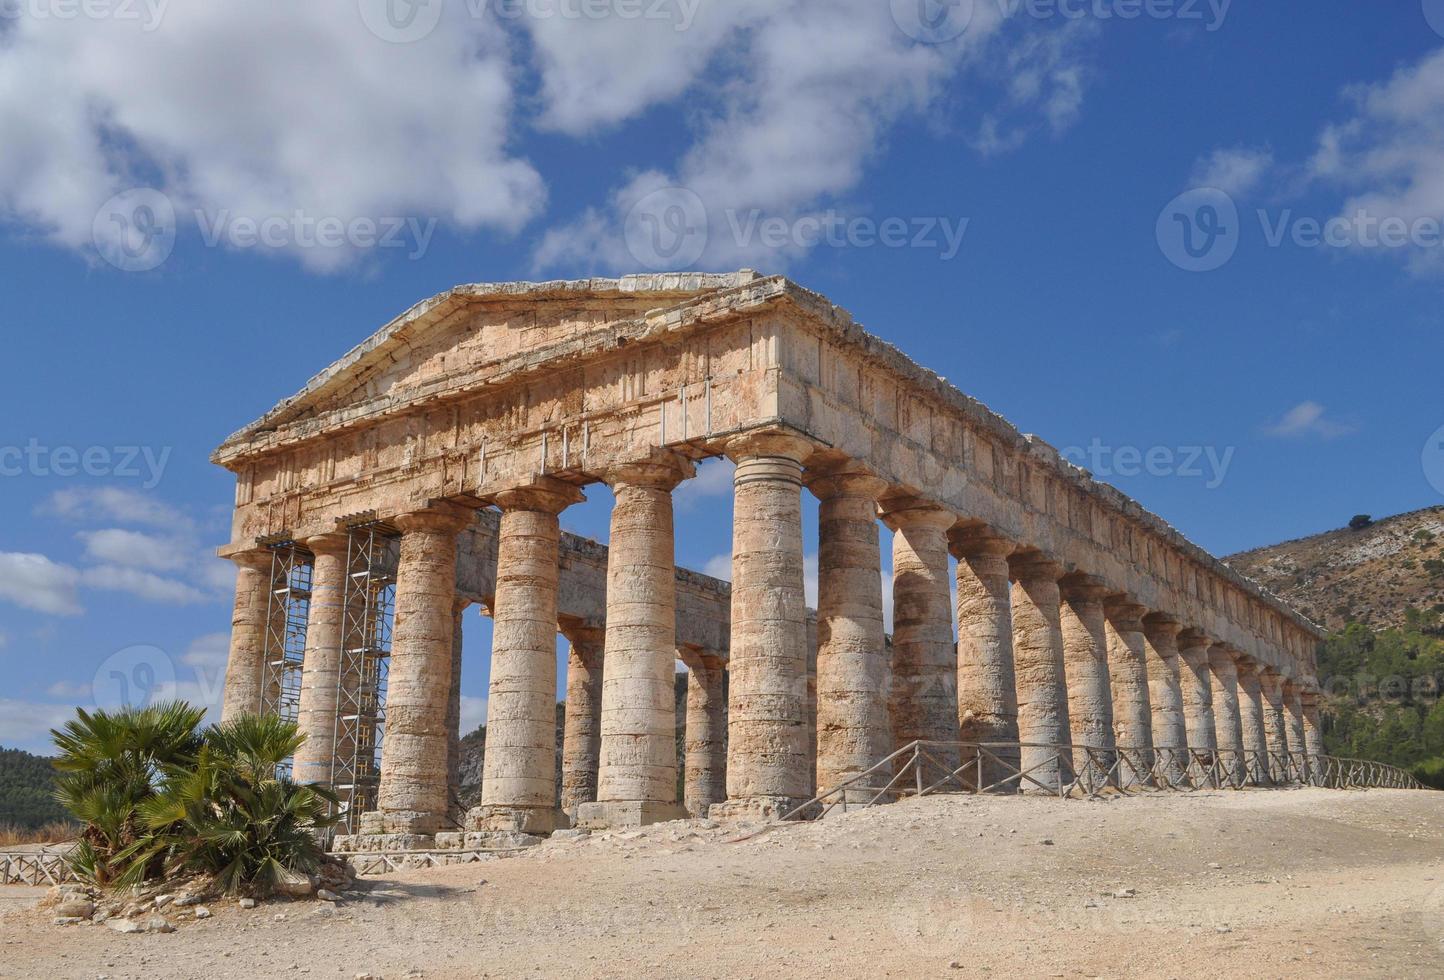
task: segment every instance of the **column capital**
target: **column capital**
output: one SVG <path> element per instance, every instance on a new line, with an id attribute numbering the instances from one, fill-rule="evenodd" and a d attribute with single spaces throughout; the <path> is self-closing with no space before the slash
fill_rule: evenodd
<path id="1" fill-rule="evenodd" d="M 1149 637 L 1160 638 L 1170 641 L 1176 641 L 1183 628 L 1181 622 L 1167 613 L 1155 612 L 1144 615 L 1143 622 L 1144 631 Z"/>
<path id="2" fill-rule="evenodd" d="M 1131 596 L 1116 593 L 1105 600 L 1105 614 L 1115 627 L 1123 631 L 1138 632 L 1146 632 L 1145 620 L 1149 613 L 1148 607 L 1135 601 Z"/>
<path id="3" fill-rule="evenodd" d="M 886 525 L 895 532 L 910 529 L 932 529 L 948 531 L 957 523 L 958 518 L 953 512 L 928 500 L 912 496 L 906 497 L 893 497 L 881 502 L 879 506 L 880 516 Z"/>
<path id="4" fill-rule="evenodd" d="M 1213 645 L 1212 639 L 1200 629 L 1190 627 L 1184 629 L 1178 634 L 1177 641 L 1180 652 L 1186 651 L 1197 656 L 1206 656 L 1208 648 Z"/>
<path id="5" fill-rule="evenodd" d="M 433 531 L 457 534 L 470 523 L 476 519 L 476 512 L 469 508 L 443 501 L 437 501 L 425 507 L 414 510 L 407 514 L 400 514 L 390 520 L 391 525 L 404 535 L 412 531 Z"/>
<path id="6" fill-rule="evenodd" d="M 240 567 L 254 571 L 267 571 L 272 567 L 273 559 L 273 550 L 266 547 L 256 547 L 226 554 L 225 557 Z"/>
<path id="7" fill-rule="evenodd" d="M 649 457 L 639 460 L 613 463 L 599 474 L 604 482 L 615 489 L 620 485 L 650 488 L 671 491 L 682 482 L 696 476 L 696 466 L 691 460 L 679 454 L 665 450 L 655 450 Z"/>
<path id="8" fill-rule="evenodd" d="M 1060 579 L 1060 592 L 1063 599 L 1072 602 L 1101 602 L 1109 593 L 1108 587 L 1098 578 L 1082 573 L 1075 572 L 1067 575 Z"/>
<path id="9" fill-rule="evenodd" d="M 1040 552 L 1029 552 L 1010 556 L 1008 560 L 1011 576 L 1019 582 L 1042 581 L 1058 582 L 1064 576 L 1064 571 L 1059 564 Z"/>
<path id="10" fill-rule="evenodd" d="M 753 457 L 782 457 L 804 464 L 818 448 L 813 441 L 797 433 L 780 429 L 768 429 L 742 433 L 726 440 L 723 449 L 725 455 L 736 463 Z"/>
<path id="11" fill-rule="evenodd" d="M 585 500 L 584 493 L 574 485 L 552 477 L 536 475 L 529 482 L 506 489 L 492 495 L 491 500 L 503 511 L 530 511 L 556 515 L 570 506 Z"/>
<path id="12" fill-rule="evenodd" d="M 1208 655 L 1210 665 L 1216 668 L 1230 668 L 1237 669 L 1237 657 L 1234 650 L 1226 644 L 1216 643 L 1209 646 Z"/>
<path id="13" fill-rule="evenodd" d="M 1235 665 L 1240 675 L 1247 677 L 1256 677 L 1260 674 L 1260 669 L 1256 660 L 1248 655 L 1239 652 L 1235 652 L 1234 657 Z"/>
<path id="14" fill-rule="evenodd" d="M 297 541 L 314 555 L 333 555 L 344 556 L 348 551 L 350 539 L 350 534 L 342 532 L 328 532 L 307 537 Z"/>
<path id="15" fill-rule="evenodd" d="M 1006 558 L 1016 550 L 1015 543 L 984 525 L 975 525 L 967 527 L 956 528 L 949 533 L 950 548 L 956 558 Z"/>
<path id="16" fill-rule="evenodd" d="M 887 482 L 859 463 L 849 460 L 838 463 L 806 467 L 803 478 L 804 485 L 819 501 L 840 497 L 862 497 L 875 501 L 887 489 Z"/>

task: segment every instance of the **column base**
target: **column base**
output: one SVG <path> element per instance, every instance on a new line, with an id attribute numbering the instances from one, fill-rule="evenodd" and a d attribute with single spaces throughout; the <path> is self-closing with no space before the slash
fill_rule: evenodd
<path id="1" fill-rule="evenodd" d="M 806 803 L 808 799 L 773 796 L 757 796 L 732 799 L 725 802 L 714 804 L 710 807 L 708 815 L 710 819 L 721 822 L 734 821 L 768 821 L 777 820 Z"/>
<path id="2" fill-rule="evenodd" d="M 468 810 L 465 825 L 467 831 L 535 835 L 548 835 L 558 829 L 569 827 L 570 821 L 559 809 L 546 807 L 524 807 L 484 804 Z"/>
<path id="3" fill-rule="evenodd" d="M 358 833 L 362 835 L 400 835 L 429 836 L 453 826 L 444 815 L 404 811 L 374 811 L 360 814 Z"/>
<path id="4" fill-rule="evenodd" d="M 362 833 L 354 835 L 339 835 L 334 838 L 331 845 L 331 851 L 343 853 L 360 852 L 386 852 L 390 853 L 431 850 L 438 847 L 436 836 L 398 833 Z"/>
<path id="5" fill-rule="evenodd" d="M 577 811 L 576 823 L 578 827 L 590 830 L 637 827 L 662 822 L 687 819 L 688 813 L 680 804 L 651 801 L 599 801 L 580 804 Z"/>

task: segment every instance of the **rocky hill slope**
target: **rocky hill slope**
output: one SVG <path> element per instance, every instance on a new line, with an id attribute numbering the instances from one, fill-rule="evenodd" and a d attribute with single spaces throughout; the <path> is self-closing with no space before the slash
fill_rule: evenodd
<path id="1" fill-rule="evenodd" d="M 1310 618 L 1333 631 L 1355 621 L 1377 630 L 1405 625 L 1407 609 L 1429 610 L 1438 605 L 1444 612 L 1444 507 L 1435 507 L 1378 520 L 1358 529 L 1344 528 L 1227 557 L 1225 562 L 1284 598 Z"/>

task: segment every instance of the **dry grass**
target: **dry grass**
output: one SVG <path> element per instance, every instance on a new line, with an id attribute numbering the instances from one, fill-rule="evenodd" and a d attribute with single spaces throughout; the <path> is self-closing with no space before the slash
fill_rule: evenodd
<path id="1" fill-rule="evenodd" d="M 36 828 L 24 828 L 11 824 L 0 824 L 0 847 L 48 843 L 59 843 L 75 839 L 78 835 L 80 829 L 77 825 L 61 821 L 53 821 Z"/>

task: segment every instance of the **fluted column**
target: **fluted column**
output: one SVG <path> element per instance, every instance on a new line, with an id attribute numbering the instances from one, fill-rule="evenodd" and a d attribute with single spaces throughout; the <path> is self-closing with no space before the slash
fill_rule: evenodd
<path id="1" fill-rule="evenodd" d="M 401 536 L 386 708 L 386 729 L 378 804 L 384 833 L 432 834 L 448 824 L 447 765 L 448 756 L 447 707 L 450 695 L 458 533 L 474 519 L 474 512 L 445 504 L 394 519 Z"/>
<path id="2" fill-rule="evenodd" d="M 1317 692 L 1307 691 L 1301 695 L 1303 716 L 1304 744 L 1310 767 L 1310 781 L 1315 785 L 1320 785 L 1323 776 L 1325 752 L 1319 711 L 1321 698 Z"/>
<path id="3" fill-rule="evenodd" d="M 1254 784 L 1264 786 L 1271 785 L 1268 743 L 1266 733 L 1264 708 L 1257 665 L 1250 658 L 1239 658 L 1237 664 L 1240 718 L 1240 729 L 1245 753 L 1247 757 L 1249 778 Z"/>
<path id="4" fill-rule="evenodd" d="M 447 712 L 448 757 L 447 772 L 448 811 L 450 822 L 458 826 L 464 817 L 464 809 L 461 800 L 460 743 L 462 735 L 461 727 L 461 675 L 462 667 L 465 611 L 470 604 L 468 600 L 458 597 L 453 604 L 453 638 L 451 652 L 451 673 Z"/>
<path id="5" fill-rule="evenodd" d="M 1246 778 L 1246 771 L 1243 764 L 1243 742 L 1236 661 L 1233 654 L 1224 645 L 1213 645 L 1208 652 L 1211 698 L 1215 725 L 1216 745 L 1221 754 L 1221 768 L 1235 785 L 1242 785 Z"/>
<path id="6" fill-rule="evenodd" d="M 1284 680 L 1281 674 L 1271 668 L 1265 668 L 1260 671 L 1260 683 L 1263 706 L 1265 734 L 1269 755 L 1269 769 L 1272 780 L 1276 783 L 1287 783 L 1290 779 L 1287 762 L 1289 748 L 1284 717 L 1283 686 Z"/>
<path id="7" fill-rule="evenodd" d="M 270 549 L 261 548 L 241 552 L 228 556 L 237 566 L 231 634 L 225 680 L 222 714 L 222 721 L 230 721 L 242 715 L 259 713 L 267 620 L 270 610 L 270 595 L 273 558 Z"/>
<path id="8" fill-rule="evenodd" d="M 1074 575 L 1064 579 L 1061 584 L 1060 624 L 1062 633 L 1070 728 L 1075 769 L 1090 788 L 1099 788 L 1111 780 L 1109 773 L 1114 763 L 1115 749 L 1111 687 L 1103 599 L 1108 591 L 1100 583 L 1086 576 Z"/>
<path id="9" fill-rule="evenodd" d="M 1144 618 L 1145 658 L 1148 677 L 1152 727 L 1152 742 L 1158 757 L 1158 776 L 1160 781 L 1178 782 L 1188 768 L 1187 749 L 1188 739 L 1180 672 L 1181 666 L 1177 643 L 1182 625 L 1170 616 L 1154 613 Z"/>
<path id="10" fill-rule="evenodd" d="M 690 461 L 672 454 L 658 454 L 647 461 L 615 467 L 605 475 L 615 497 L 611 522 L 607 581 L 606 668 L 603 684 L 601 751 L 596 802 L 579 806 L 578 823 L 586 828 L 637 826 L 686 816 L 677 799 L 676 709 L 675 705 L 676 645 L 675 563 L 672 489 L 696 471 Z"/>
<path id="11" fill-rule="evenodd" d="M 970 529 L 954 533 L 952 543 L 957 558 L 958 708 L 961 742 L 1019 742 L 1017 693 L 1014 662 L 1011 593 L 1007 556 L 1015 549 L 1013 543 L 984 530 Z M 969 772 L 967 776 L 987 787 L 1007 777 L 1009 768 L 1016 769 L 1020 760 L 1017 748 L 1000 747 L 988 750 L 1002 765 L 983 756 L 983 773 Z M 1000 787 L 1001 792 L 1017 791 L 1016 782 Z"/>
<path id="12" fill-rule="evenodd" d="M 1180 678 L 1188 745 L 1193 750 L 1211 753 L 1218 748 L 1212 704 L 1212 678 L 1208 655 L 1212 642 L 1207 636 L 1196 631 L 1186 631 L 1179 636 Z"/>
<path id="13" fill-rule="evenodd" d="M 816 688 L 816 786 L 824 792 L 878 764 L 892 749 L 892 736 L 889 719 L 889 668 L 884 632 L 876 499 L 887 483 L 859 468 L 846 468 L 808 472 L 805 484 L 819 500 L 819 528 Z M 861 801 L 874 795 L 864 787 L 844 793 L 848 801 Z"/>
<path id="14" fill-rule="evenodd" d="M 313 554 L 311 583 L 297 719 L 299 732 L 307 737 L 294 753 L 293 776 L 298 783 L 331 784 L 335 758 L 350 755 L 346 747 L 337 745 L 338 685 L 345 618 L 345 597 L 349 536 L 340 532 L 309 537 L 300 543 Z"/>
<path id="15" fill-rule="evenodd" d="M 1125 787 L 1148 782 L 1154 761 L 1152 748 L 1154 744 L 1151 690 L 1143 617 L 1147 612 L 1146 607 L 1116 596 L 1105 603 L 1108 658 L 1113 708 L 1113 724 L 1116 743 L 1121 757 L 1119 781 Z"/>
<path id="16" fill-rule="evenodd" d="M 601 742 L 602 687 L 605 669 L 604 629 L 579 627 L 565 632 L 570 644 L 567 672 L 562 762 L 561 807 L 571 818 L 576 816 L 579 805 L 596 801 Z"/>
<path id="17" fill-rule="evenodd" d="M 927 752 L 937 763 L 951 771 L 959 766 L 958 740 L 957 657 L 952 618 L 952 599 L 949 584 L 949 546 L 947 534 L 957 518 L 947 510 L 910 500 L 890 500 L 884 510 L 884 519 L 893 531 L 893 621 L 891 717 L 894 747 L 901 747 L 916 739 L 936 743 Z"/>
<path id="18" fill-rule="evenodd" d="M 1020 742 L 1032 744 L 1021 749 L 1022 767 L 1036 783 L 1025 782 L 1023 789 L 1055 791 L 1071 779 L 1071 767 L 1054 746 L 1069 744 L 1070 727 L 1060 611 L 1059 566 L 1037 554 L 1011 557 L 1013 642 Z"/>
<path id="19" fill-rule="evenodd" d="M 813 766 L 809 748 L 807 689 L 808 658 L 801 516 L 802 465 L 813 449 L 804 439 L 780 433 L 761 433 L 734 438 L 726 450 L 735 461 L 728 720 L 727 802 L 715 805 L 711 812 L 716 818 L 778 816 L 810 799 Z"/>
<path id="20" fill-rule="evenodd" d="M 712 804 L 726 801 L 726 693 L 724 687 L 725 668 L 720 660 L 711 656 L 702 656 L 689 665 L 686 707 L 684 796 L 687 812 L 696 817 L 706 817 Z"/>
<path id="21" fill-rule="evenodd" d="M 1291 682 L 1285 682 L 1283 693 L 1284 717 L 1287 742 L 1296 777 L 1301 781 L 1308 782 L 1309 778 L 1306 751 L 1303 707 L 1301 700 L 1301 687 Z"/>
<path id="22" fill-rule="evenodd" d="M 482 831 L 549 833 L 557 826 L 559 809 L 555 779 L 556 737 L 555 733 L 557 605 L 560 511 L 584 498 L 576 487 L 550 477 L 538 477 L 528 486 L 506 491 L 494 497 L 501 511 L 493 618 L 493 643 L 488 703 L 488 736 L 483 768 L 482 803 L 467 814 L 468 828 Z"/>

